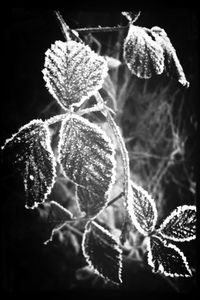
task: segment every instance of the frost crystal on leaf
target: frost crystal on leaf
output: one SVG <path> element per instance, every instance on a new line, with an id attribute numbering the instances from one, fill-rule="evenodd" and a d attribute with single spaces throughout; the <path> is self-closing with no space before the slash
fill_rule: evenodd
<path id="1" fill-rule="evenodd" d="M 50 133 L 47 125 L 41 120 L 32 120 L 32 121 L 20 128 L 18 132 L 5 142 L 3 149 L 15 164 L 21 173 L 24 179 L 24 185 L 26 196 L 26 208 L 34 208 L 39 203 L 43 202 L 47 197 L 50 193 L 53 185 L 55 181 L 56 169 L 56 164 L 54 155 L 50 145 Z"/>
<path id="2" fill-rule="evenodd" d="M 188 277 L 192 275 L 191 271 L 189 268 L 186 258 L 183 253 L 179 248 L 172 244 L 168 243 L 156 235 L 151 235 L 153 236 L 149 237 L 148 244 L 147 249 L 148 247 L 148 264 L 152 267 L 153 271 L 154 272 L 158 272 L 171 277 Z"/>
<path id="3" fill-rule="evenodd" d="M 157 220 L 157 211 L 154 199 L 152 198 L 150 194 L 141 187 L 137 185 L 133 182 L 131 182 L 132 192 L 132 194 L 128 202 L 128 211 L 131 219 L 133 223 L 138 230 L 138 231 L 144 235 L 148 235 L 154 230 Z"/>
<path id="4" fill-rule="evenodd" d="M 114 180 L 114 149 L 112 143 L 105 134 L 98 126 L 75 114 L 70 114 L 62 123 L 60 134 L 60 139 L 58 149 L 58 159 L 66 176 L 77 185 L 78 204 L 79 204 L 81 211 L 84 211 L 88 217 L 92 218 L 99 214 L 106 205 L 108 201 L 109 194 Z"/>
<path id="5" fill-rule="evenodd" d="M 57 41 L 46 52 L 45 63 L 45 67 L 43 71 L 44 79 L 46 82 L 46 86 L 49 91 L 62 107 L 66 110 L 72 105 L 80 106 L 83 102 L 98 91 L 102 87 L 105 76 L 106 77 L 108 69 L 107 64 L 104 58 L 100 56 L 90 49 L 90 47 L 78 42 L 72 41 L 65 42 Z"/>
<path id="6" fill-rule="evenodd" d="M 121 280 L 122 258 L 122 251 L 114 238 L 109 231 L 104 228 L 93 221 L 92 223 L 88 222 L 84 234 L 82 244 L 83 253 L 89 265 L 89 266 L 93 267 L 96 272 L 103 277 L 112 281 L 115 283 L 119 284 L 123 281 Z"/>
<path id="7" fill-rule="evenodd" d="M 159 230 L 158 228 L 160 234 L 164 237 L 169 239 L 175 241 L 183 242 L 192 240 L 196 238 L 196 207 L 194 206 L 183 205 L 176 208 L 164 221 L 160 226 Z"/>
<path id="8" fill-rule="evenodd" d="M 141 78 L 149 78 L 153 76 L 151 75 L 159 74 L 163 73 L 164 67 L 164 61 L 163 50 L 160 44 L 152 39 L 152 38 L 144 28 L 136 26 L 130 24 L 129 31 L 124 43 L 124 51 L 123 53 L 125 61 L 128 67 L 132 73 Z"/>
<path id="9" fill-rule="evenodd" d="M 166 73 L 170 76 L 174 77 L 176 79 L 184 86 L 189 87 L 189 82 L 187 81 L 181 65 L 177 56 L 176 51 L 170 41 L 165 31 L 161 28 L 157 26 L 155 26 L 151 28 L 152 35 L 154 36 L 156 42 L 162 47 L 164 56 L 164 62 Z"/>

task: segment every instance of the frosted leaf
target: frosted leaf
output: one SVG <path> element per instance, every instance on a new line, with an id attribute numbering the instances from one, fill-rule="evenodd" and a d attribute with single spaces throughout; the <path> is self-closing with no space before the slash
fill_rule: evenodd
<path id="1" fill-rule="evenodd" d="M 96 273 L 118 284 L 122 282 L 121 278 L 122 260 L 122 251 L 114 238 L 109 231 L 104 228 L 93 221 L 92 223 L 87 223 L 83 238 L 82 245 L 83 253 L 89 265 L 94 269 Z"/>
<path id="2" fill-rule="evenodd" d="M 152 35 L 154 36 L 156 42 L 162 47 L 164 55 L 164 59 L 165 69 L 167 75 L 171 76 L 178 80 L 183 86 L 189 87 L 189 83 L 186 79 L 183 69 L 177 56 L 176 51 L 171 43 L 171 42 L 166 33 L 163 29 L 157 26 L 155 26 L 151 28 Z"/>
<path id="3" fill-rule="evenodd" d="M 62 123 L 60 134 L 60 139 L 58 149 L 59 154 L 58 159 L 66 176 L 77 185 L 78 204 L 79 204 L 81 211 L 84 211 L 88 217 L 94 217 L 102 211 L 102 210 L 107 204 L 111 187 L 114 179 L 114 149 L 112 143 L 102 130 L 98 126 L 75 114 L 70 114 Z"/>
<path id="4" fill-rule="evenodd" d="M 108 69 L 105 59 L 97 54 L 84 44 L 73 41 L 64 42 L 60 41 L 56 41 L 46 52 L 45 63 L 43 71 L 44 79 L 46 82 L 46 86 L 52 95 L 65 110 L 74 105 L 79 106 L 87 99 L 98 91 L 102 87 L 105 76 L 106 77 Z"/>
<path id="5" fill-rule="evenodd" d="M 50 145 L 50 133 L 47 125 L 41 120 L 32 120 L 32 121 L 20 128 L 18 132 L 9 139 L 7 139 L 3 148 L 3 149 L 10 159 L 11 162 L 15 162 L 16 166 L 22 175 L 24 179 L 24 185 L 26 196 L 26 208 L 33 208 L 37 206 L 37 204 L 43 202 L 47 197 L 50 193 L 52 188 L 55 181 L 56 171 L 56 164 L 54 155 Z"/>
<path id="6" fill-rule="evenodd" d="M 164 61 L 163 50 L 160 44 L 153 40 L 151 36 L 150 36 L 145 28 L 140 27 L 130 24 L 129 31 L 124 43 L 124 49 L 123 53 L 125 61 L 128 67 L 135 76 L 142 78 L 149 78 L 153 76 L 151 75 L 159 74 L 163 73 L 164 69 Z"/>
<path id="7" fill-rule="evenodd" d="M 183 242 L 192 240 L 196 238 L 196 207 L 194 206 L 183 205 L 176 208 L 164 221 L 160 226 L 159 230 L 158 228 L 160 234 L 164 237 L 169 239 L 175 241 Z"/>
<path id="8" fill-rule="evenodd" d="M 150 234 L 155 228 L 155 227 L 157 220 L 157 211 L 154 199 L 152 198 L 150 194 L 141 187 L 136 184 L 133 182 L 131 182 L 132 192 L 132 194 L 128 201 L 128 204 L 127 208 L 131 219 L 133 223 L 139 232 L 146 236 Z"/>
<path id="9" fill-rule="evenodd" d="M 153 235 L 149 238 L 147 247 L 148 253 L 148 264 L 152 267 L 153 271 L 154 272 L 158 272 L 164 274 L 165 276 L 176 277 L 188 277 L 192 275 L 192 274 L 185 256 L 181 250 L 176 246 L 170 243 L 166 243 L 163 239 L 156 235 Z"/>

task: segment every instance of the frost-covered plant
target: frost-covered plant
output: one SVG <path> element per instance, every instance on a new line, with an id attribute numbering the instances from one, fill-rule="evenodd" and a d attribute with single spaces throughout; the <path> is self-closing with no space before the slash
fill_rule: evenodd
<path id="1" fill-rule="evenodd" d="M 123 244 L 126 243 L 128 227 L 123 226 L 121 235 L 118 240 L 109 230 L 101 225 L 98 218 L 105 209 L 118 199 L 123 197 L 126 214 L 125 224 L 131 222 L 145 238 L 147 244 L 148 264 L 152 267 L 152 271 L 161 273 L 167 276 L 191 276 L 192 272 L 183 253 L 173 242 L 180 242 L 189 241 L 195 238 L 196 207 L 192 205 L 183 205 L 174 210 L 157 229 L 157 211 L 155 202 L 152 196 L 140 186 L 131 181 L 128 153 L 120 129 L 113 118 L 114 112 L 107 105 L 99 90 L 109 81 L 108 71 L 110 66 L 117 66 L 121 63 L 113 58 L 104 57 L 96 53 L 80 39 L 78 32 L 82 29 L 71 30 L 62 19 L 61 15 L 57 13 L 66 41 L 56 41 L 46 52 L 43 76 L 48 90 L 65 112 L 45 120 L 33 120 L 20 128 L 18 132 L 8 139 L 2 147 L 4 155 L 12 155 L 14 161 L 23 178 L 26 200 L 25 207 L 31 209 L 37 208 L 39 204 L 44 203 L 48 208 L 48 221 L 56 225 L 47 243 L 53 240 L 54 234 L 69 222 L 83 221 L 85 230 L 83 234 L 82 243 L 83 254 L 88 264 L 101 276 L 117 284 L 122 283 L 123 257 Z M 184 86 L 189 86 L 175 50 L 163 29 L 156 26 L 150 29 L 133 25 L 139 16 L 128 12 L 122 12 L 128 21 L 128 32 L 123 45 L 123 57 L 127 66 L 133 74 L 140 78 L 147 78 L 164 73 L 175 78 Z M 55 201 L 49 201 L 48 197 L 56 181 L 58 170 L 66 178 L 74 184 L 77 207 L 82 214 L 79 218 L 73 216 L 72 212 Z M 116 149 L 113 141 L 101 127 L 85 118 L 92 112 L 99 112 L 105 119 L 112 132 L 119 147 L 123 165 L 123 190 L 119 197 L 111 200 L 111 192 L 116 179 Z M 50 126 L 57 123 L 61 123 L 57 148 L 54 152 L 51 145 L 51 135 Z M 88 101 L 92 96 L 96 102 L 93 106 Z"/>

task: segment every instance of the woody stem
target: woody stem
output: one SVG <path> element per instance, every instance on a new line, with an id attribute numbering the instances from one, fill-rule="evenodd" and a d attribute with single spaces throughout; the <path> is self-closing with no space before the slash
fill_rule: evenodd
<path id="1" fill-rule="evenodd" d="M 102 111 L 105 115 L 108 123 L 112 130 L 118 142 L 122 158 L 123 163 L 124 179 L 124 194 L 125 202 L 126 206 L 127 206 L 130 193 L 130 177 L 129 158 L 128 153 L 122 136 L 119 128 L 115 122 L 111 114 L 104 105 L 104 109 Z M 99 92 L 97 92 L 96 97 L 97 102 L 100 103 L 104 103 L 104 102 Z"/>

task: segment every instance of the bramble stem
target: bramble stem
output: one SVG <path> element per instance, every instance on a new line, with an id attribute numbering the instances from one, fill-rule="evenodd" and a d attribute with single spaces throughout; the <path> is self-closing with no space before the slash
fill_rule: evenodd
<path id="1" fill-rule="evenodd" d="M 74 30 L 71 30 L 67 24 L 65 22 L 62 17 L 62 16 L 59 11 L 55 11 L 55 12 L 57 18 L 60 23 L 62 32 L 67 42 L 70 38 L 70 34 L 72 35 L 74 39 L 80 42 L 82 42 L 82 41 L 74 32 Z"/>
<path id="2" fill-rule="evenodd" d="M 70 224 L 65 223 L 65 225 L 63 226 L 65 226 L 71 231 L 82 237 L 83 235 L 83 233 L 81 231 L 74 227 L 69 225 Z"/>
<path id="3" fill-rule="evenodd" d="M 88 114 L 92 112 L 103 111 L 101 110 L 105 108 L 105 104 L 103 103 L 96 105 L 92 107 L 84 109 L 80 110 L 82 109 L 76 111 L 76 114 L 81 115 Z M 49 126 L 50 125 L 56 124 L 54 123 L 60 122 L 66 118 L 70 112 L 68 112 L 66 113 L 54 116 L 46 120 L 45 119 L 45 123 Z M 107 107 L 107 111 L 108 109 L 111 113 L 115 114 L 115 113 L 111 108 Z"/>
<path id="4" fill-rule="evenodd" d="M 81 111 L 81 109 L 77 111 L 77 114 L 80 115 L 88 114 L 92 112 L 94 112 L 101 111 L 103 107 L 103 106 L 102 104 L 98 104 L 94 106 L 89 108 L 83 109 Z"/>
<path id="5" fill-rule="evenodd" d="M 67 223 L 65 223 L 59 227 L 52 230 L 52 233 L 50 238 L 44 242 L 44 245 L 46 245 L 50 242 L 52 242 L 53 234 L 56 232 L 60 232 L 58 231 L 65 227 L 72 232 L 73 232 L 79 236 L 82 237 L 83 235 L 83 233 L 78 229 L 72 226 Z"/>
<path id="6" fill-rule="evenodd" d="M 60 23 L 62 32 L 65 37 L 66 40 L 68 40 L 68 35 L 69 27 L 64 21 L 62 16 L 59 11 L 55 11 L 56 16 Z"/>
<path id="7" fill-rule="evenodd" d="M 69 230 L 82 237 L 83 235 L 83 234 L 80 230 L 75 227 L 70 225 L 69 223 L 73 223 L 79 221 L 79 220 L 84 221 L 82 220 L 89 221 L 91 220 L 88 218 L 77 218 L 75 219 L 69 220 L 64 223 L 61 227 L 58 228 L 54 231 L 59 230 L 64 227 L 67 227 Z M 111 205 L 118 200 L 124 195 L 124 192 L 121 192 L 120 194 L 113 199 L 108 203 L 107 207 Z"/>
<path id="8" fill-rule="evenodd" d="M 117 31 L 121 30 L 128 29 L 129 25 L 129 24 L 125 26 L 120 26 L 120 25 L 112 27 L 101 27 L 101 26 L 90 28 L 82 28 L 74 29 L 78 32 L 84 33 L 99 32 L 110 32 Z"/>
<path id="9" fill-rule="evenodd" d="M 124 196 L 124 192 L 121 192 L 120 194 L 110 201 L 108 202 L 107 207 L 111 205 L 122 197 Z"/>
<path id="10" fill-rule="evenodd" d="M 54 116 L 50 118 L 45 121 L 48 126 L 51 125 L 53 125 L 55 123 L 60 122 L 65 119 L 70 112 L 68 112 L 66 113 Z M 101 105 L 97 105 L 90 108 L 85 109 L 77 111 L 77 114 L 81 115 L 86 114 L 91 112 L 100 111 L 101 111 L 103 107 L 102 103 Z"/>
<path id="11" fill-rule="evenodd" d="M 130 24 L 123 26 L 119 25 L 111 27 L 101 27 L 101 26 L 89 28 L 84 28 L 70 29 L 69 27 L 64 21 L 59 11 L 55 11 L 56 16 L 60 23 L 63 34 L 65 36 L 66 40 L 68 40 L 70 35 L 69 32 L 73 35 L 75 39 L 81 42 L 83 41 L 79 38 L 79 37 L 75 35 L 74 31 L 84 33 L 89 33 L 107 32 L 112 32 L 127 29 L 129 28 Z"/>
<path id="12" fill-rule="evenodd" d="M 98 103 L 98 104 L 92 107 L 84 109 L 81 109 L 76 112 L 78 115 L 82 115 L 91 113 L 92 112 L 102 111 L 105 107 L 105 105 L 108 111 L 109 110 L 113 115 L 117 114 L 109 107 L 107 107 L 104 103 Z"/>
<path id="13" fill-rule="evenodd" d="M 129 158 L 127 150 L 122 136 L 119 128 L 115 122 L 112 116 L 106 107 L 105 105 L 104 108 L 102 111 L 105 115 L 109 125 L 113 131 L 114 134 L 118 142 L 120 150 L 122 157 L 123 162 L 124 180 L 124 193 L 125 203 L 127 207 L 130 190 L 130 175 L 129 162 Z M 100 103 L 104 103 L 104 102 L 99 92 L 97 92 L 96 97 L 97 102 Z"/>

